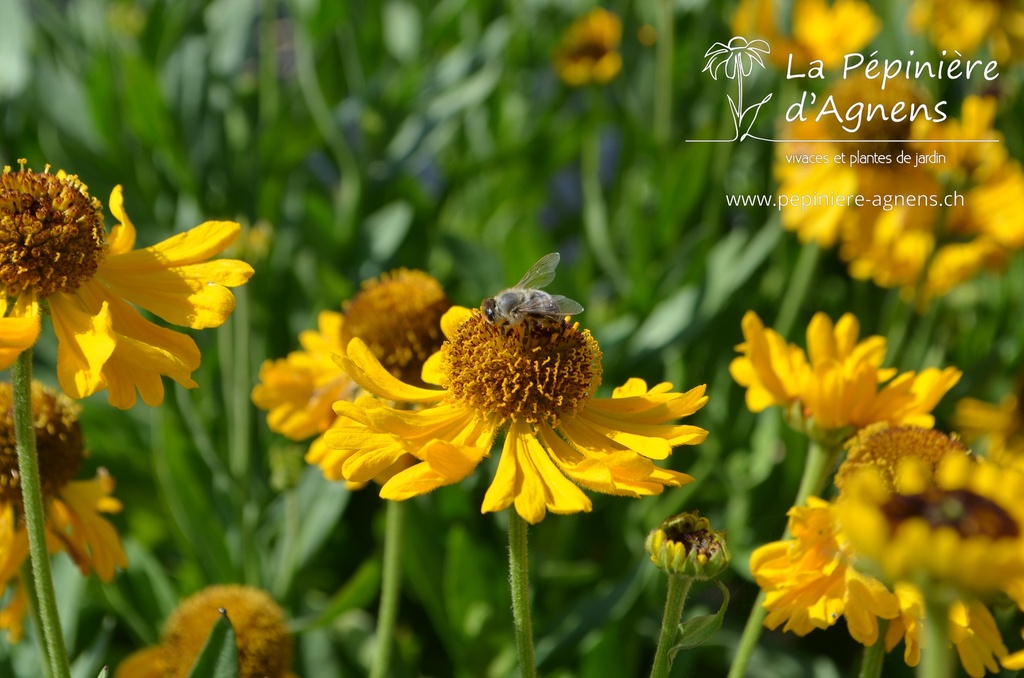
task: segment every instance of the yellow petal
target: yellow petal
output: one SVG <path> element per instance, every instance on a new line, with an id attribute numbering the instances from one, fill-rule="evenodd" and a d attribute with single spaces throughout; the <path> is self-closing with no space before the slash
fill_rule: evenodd
<path id="1" fill-rule="evenodd" d="M 106 305 L 110 307 L 113 330 L 117 338 L 117 345 L 102 370 L 108 390 L 108 402 L 121 409 L 131 408 L 136 402 L 136 388 L 147 405 L 159 405 L 165 395 L 160 375 L 168 376 L 186 388 L 197 387 L 190 374 L 199 366 L 201 357 L 195 342 L 188 336 L 158 326 L 144 319 L 134 307 L 111 293 L 106 287 L 97 281 L 90 281 L 79 287 L 75 294 L 90 309 Z"/>
<path id="2" fill-rule="evenodd" d="M 438 401 L 444 397 L 446 391 L 420 388 L 406 384 L 395 377 L 384 368 L 362 340 L 353 338 L 346 349 L 346 355 L 336 357 L 336 361 L 354 381 L 368 391 L 385 399 L 400 402 L 413 402 L 422 403 Z"/>
<path id="3" fill-rule="evenodd" d="M 470 318 L 473 312 L 467 308 L 459 306 L 453 306 L 445 312 L 441 319 L 441 328 L 446 338 L 451 339 L 454 335 L 457 329 Z"/>
<path id="4" fill-rule="evenodd" d="M 495 477 L 484 498 L 482 512 L 501 510 L 514 502 L 516 510 L 526 521 L 535 524 L 544 518 L 547 510 L 562 514 L 591 511 L 591 500 L 559 470 L 528 424 L 517 420 L 510 427 Z"/>
<path id="5" fill-rule="evenodd" d="M 385 499 L 394 500 L 402 500 L 430 492 L 437 488 L 451 483 L 449 478 L 439 473 L 428 464 L 424 462 L 415 465 L 395 475 L 382 486 L 380 496 Z"/>
<path id="6" fill-rule="evenodd" d="M 161 266 L 155 253 L 139 250 L 108 258 L 96 274 L 107 284 L 115 294 L 155 314 L 168 322 L 197 329 L 220 326 L 235 308 L 234 296 L 228 288 L 244 284 L 253 273 L 253 269 L 243 261 L 221 260 L 175 267 Z M 154 259 L 153 266 L 144 269 L 127 264 L 141 255 L 146 255 Z"/>
<path id="7" fill-rule="evenodd" d="M 48 298 L 54 327 L 58 340 L 58 380 L 63 391 L 73 398 L 83 398 L 104 387 L 107 382 L 101 370 L 114 352 L 117 340 L 113 331 L 110 309 L 107 303 L 102 303 L 94 314 L 85 309 L 79 297 L 56 293 Z"/>
<path id="8" fill-rule="evenodd" d="M 3 318 L 7 310 L 7 299 L 0 296 L 0 370 L 10 367 L 21 353 L 35 344 L 40 331 L 40 314 L 38 302 L 33 292 L 27 291 L 18 297 L 10 310 L 10 314 Z"/>
<path id="9" fill-rule="evenodd" d="M 429 356 L 422 366 L 421 377 L 424 383 L 440 386 L 444 375 L 441 369 L 442 364 L 440 350 Z"/>
<path id="10" fill-rule="evenodd" d="M 108 205 L 113 216 L 121 223 L 114 228 L 108 241 L 109 255 L 115 255 L 131 251 L 135 244 L 136 232 L 124 209 L 121 185 L 116 185 L 112 191 Z"/>
<path id="11" fill-rule="evenodd" d="M 154 245 L 142 249 L 109 256 L 105 264 L 116 260 L 118 269 L 126 271 L 144 272 L 205 262 L 234 243 L 240 232 L 240 225 L 234 222 L 216 221 L 209 221 Z"/>

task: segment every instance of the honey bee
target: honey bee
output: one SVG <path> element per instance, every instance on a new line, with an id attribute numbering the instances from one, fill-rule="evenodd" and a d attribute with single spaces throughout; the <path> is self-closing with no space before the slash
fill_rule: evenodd
<path id="1" fill-rule="evenodd" d="M 564 316 L 577 314 L 585 310 L 578 302 L 561 295 L 552 295 L 539 289 L 551 283 L 555 276 L 555 270 L 560 260 L 560 254 L 556 252 L 546 255 L 533 265 L 515 286 L 501 291 L 494 296 L 483 301 L 480 308 L 487 322 L 500 326 L 514 327 L 529 319 L 538 319 L 561 320 Z"/>

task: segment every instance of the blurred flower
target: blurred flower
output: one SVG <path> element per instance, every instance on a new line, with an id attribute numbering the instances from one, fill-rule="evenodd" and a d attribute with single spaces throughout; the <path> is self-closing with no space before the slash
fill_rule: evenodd
<path id="1" fill-rule="evenodd" d="M 995 99 L 971 96 L 964 99 L 960 118 L 937 123 L 920 116 L 912 123 L 907 115 L 899 123 L 880 115 L 864 122 L 852 133 L 840 127 L 832 115 L 791 124 L 787 135 L 794 140 L 779 145 L 775 173 L 779 180 L 778 194 L 791 199 L 782 208 L 782 226 L 796 232 L 801 241 L 832 247 L 838 243 L 840 257 L 848 262 L 851 277 L 873 280 L 878 286 L 900 288 L 903 296 L 921 306 L 981 272 L 1002 269 L 1012 254 L 1024 247 L 1024 172 L 999 143 L 951 143 L 963 139 L 1000 139 L 992 126 L 996 112 Z M 924 98 L 909 81 L 891 80 L 885 90 L 861 76 L 844 81 L 827 93 L 840 111 L 879 106 L 886 110 L 924 105 Z M 788 158 L 803 154 L 827 156 L 828 163 L 791 163 Z M 838 204 L 828 196 L 863 196 L 863 205 Z M 798 141 L 849 138 L 855 143 L 827 144 Z M 833 160 L 842 153 L 842 162 Z"/>
<path id="2" fill-rule="evenodd" d="M 213 625 L 218 621 L 223 610 L 232 624 L 238 650 L 239 678 L 296 678 L 290 670 L 293 656 L 293 642 L 284 613 L 272 598 L 262 590 L 240 585 L 218 585 L 208 587 L 182 601 L 168 620 L 159 645 L 140 650 L 124 660 L 115 672 L 115 678 L 185 678 L 205 644 Z"/>
<path id="3" fill-rule="evenodd" d="M 961 432 L 968 441 L 985 441 L 987 457 L 1001 464 L 1024 464 L 1024 411 L 1021 407 L 1022 390 L 1018 393 L 1005 396 L 999 405 L 992 404 L 971 398 L 965 398 L 958 401 L 954 415 L 954 428 Z"/>
<path id="4" fill-rule="evenodd" d="M 812 496 L 804 507 L 793 507 L 789 513 L 791 538 L 757 548 L 751 556 L 751 569 L 758 584 L 765 592 L 766 626 L 772 630 L 785 623 L 784 630 L 801 635 L 831 626 L 845 616 L 851 637 L 866 646 L 878 641 L 879 618 L 891 620 L 884 638 L 887 653 L 905 639 L 904 659 L 910 667 L 919 664 L 925 611 L 921 591 L 907 581 L 897 581 L 891 590 L 866 567 L 870 561 L 848 529 L 850 489 L 866 473 L 877 479 L 882 487 L 901 488 L 900 461 L 912 460 L 928 474 L 940 466 L 940 459 L 958 459 L 969 464 L 969 453 L 961 444 L 938 431 L 917 428 L 874 426 L 861 432 L 848 445 L 848 457 L 836 476 L 841 495 L 832 503 Z M 1007 652 L 990 611 L 969 592 L 961 592 L 949 609 L 950 638 L 968 675 L 978 677 L 998 669 L 997 660 Z M 937 556 L 934 551 L 920 551 L 921 560 Z"/>
<path id="5" fill-rule="evenodd" d="M 783 12 L 779 0 L 741 0 L 732 17 L 731 24 L 733 35 L 758 36 L 765 39 L 774 48 L 769 58 L 781 68 L 787 68 L 791 54 L 794 66 L 806 67 L 814 60 L 821 60 L 826 68 L 834 68 L 842 64 L 845 54 L 859 51 L 871 41 L 881 28 L 881 22 L 867 3 L 857 0 L 837 0 L 830 4 L 822 0 L 797 0 L 788 14 L 792 17 L 791 33 L 787 36 L 779 29 L 778 18 Z"/>
<path id="6" fill-rule="evenodd" d="M 72 480 L 78 472 L 85 453 L 76 405 L 67 396 L 32 382 L 32 409 L 44 502 L 46 509 L 46 532 L 48 549 L 52 553 L 65 550 L 85 576 L 94 571 L 103 581 L 111 581 L 117 567 L 126 567 L 126 557 L 116 530 L 100 513 L 119 513 L 122 503 L 111 497 L 115 480 L 102 468 L 92 480 Z M 7 630 L 9 639 L 14 642 L 20 638 L 26 601 L 18 579 L 18 571 L 28 555 L 28 537 L 24 526 L 22 497 L 19 479 L 11 383 L 0 383 L 0 595 L 6 589 L 12 592 L 0 614 L 0 629 Z"/>
<path id="7" fill-rule="evenodd" d="M 361 338 L 394 377 L 423 386 L 420 375 L 424 361 L 441 346 L 440 317 L 452 305 L 438 281 L 424 272 L 402 268 L 363 282 L 361 291 L 343 305 L 344 315 L 329 311 L 321 312 L 318 321 L 319 331 L 306 330 L 298 338 L 304 350 L 293 352 L 283 359 L 265 361 L 260 370 L 260 383 L 252 390 L 252 400 L 257 407 L 267 410 L 270 429 L 298 442 L 318 435 L 311 445 L 306 458 L 309 463 L 319 465 L 328 479 L 339 480 L 343 478 L 331 462 L 331 453 L 324 444 L 322 434 L 333 426 L 345 426 L 331 407 L 336 400 L 354 400 L 358 387 L 335 360 L 344 352 L 344 346 L 354 337 Z M 375 478 L 383 483 L 395 472 L 408 466 L 411 459 L 404 459 Z"/>
<path id="8" fill-rule="evenodd" d="M 611 399 L 593 397 L 601 381 L 601 353 L 595 340 L 577 324 L 530 322 L 503 328 L 488 323 L 478 311 L 454 306 L 442 319 L 441 325 L 447 340 L 423 368 L 423 379 L 441 390 L 415 387 L 393 377 L 359 338 L 350 342 L 341 364 L 357 383 L 384 400 L 425 405 L 420 411 L 401 410 L 369 396 L 335 404 L 335 410 L 352 424 L 329 430 L 325 438 L 334 455 L 330 462 L 349 480 L 366 481 L 407 453 L 420 462 L 390 479 L 381 489 L 381 497 L 399 501 L 465 479 L 489 453 L 499 431 L 505 431 L 504 446 L 495 477 L 484 498 L 482 512 L 497 511 L 513 505 L 529 523 L 538 523 L 548 510 L 560 514 L 591 510 L 591 501 L 576 484 L 599 492 L 636 497 L 661 493 L 665 485 L 680 486 L 693 480 L 688 475 L 656 466 L 651 460 L 668 458 L 674 446 L 701 443 L 708 433 L 701 428 L 668 423 L 699 410 L 706 401 L 703 385 L 682 394 L 671 392 L 671 384 L 663 383 L 648 389 L 644 381 L 634 378 L 615 390 Z"/>
<path id="9" fill-rule="evenodd" d="M 934 420 L 930 413 L 939 400 L 959 379 L 961 373 L 952 367 L 941 370 L 934 368 L 897 374 L 895 368 L 881 368 L 887 346 L 884 337 L 873 336 L 858 342 L 859 324 L 853 314 L 846 314 L 835 324 L 823 313 L 814 314 L 807 331 L 808 353 L 786 341 L 778 333 L 765 327 L 754 311 L 748 311 L 741 322 L 745 341 L 735 348 L 742 354 L 730 363 L 730 373 L 738 384 L 747 388 L 746 403 L 751 412 L 759 412 L 770 406 L 779 405 L 792 426 L 820 439 L 845 438 L 849 427 L 856 429 L 878 422 L 932 427 Z"/>
<path id="10" fill-rule="evenodd" d="M 107 238 L 100 204 L 74 174 L 25 171 L 24 162 L 17 173 L 5 166 L 0 183 L 0 370 L 10 366 L 20 353 L 34 345 L 40 333 L 41 304 L 48 308 L 58 340 L 57 375 L 63 392 L 80 399 L 106 387 L 110 404 L 126 410 L 136 403 L 136 389 L 149 406 L 163 402 L 163 374 L 189 389 L 196 386 L 190 375 L 200 364 L 200 352 L 192 338 L 148 322 L 131 304 L 138 305 L 169 322 L 197 329 L 222 325 L 234 308 L 234 297 L 227 288 L 244 284 L 254 271 L 248 264 L 232 260 L 206 261 L 233 243 L 240 229 L 235 222 L 208 222 L 150 247 L 134 250 L 135 230 L 124 210 L 120 185 L 112 190 L 109 208 L 120 224 Z"/>
<path id="11" fill-rule="evenodd" d="M 645 547 L 653 563 L 668 574 L 683 575 L 702 581 L 714 578 L 729 566 L 731 558 L 724 532 L 712 530 L 709 520 L 694 512 L 680 514 L 669 518 L 649 534 L 645 542 Z"/>
<path id="12" fill-rule="evenodd" d="M 888 581 L 907 581 L 919 586 L 939 585 L 953 587 L 964 594 L 984 594 L 1003 589 L 1011 582 L 1024 576 L 1024 508 L 1020 502 L 1024 487 L 1024 473 L 963 455 L 952 445 L 952 453 L 942 460 L 934 472 L 921 459 L 907 457 L 899 463 L 896 480 L 892 484 L 872 469 L 859 470 L 847 480 L 840 505 L 842 523 L 858 553 L 874 562 Z"/>
<path id="13" fill-rule="evenodd" d="M 974 678 L 981 678 L 987 671 L 999 673 L 999 659 L 1007 654 L 1007 648 L 1003 642 L 995 620 L 986 606 L 976 600 L 956 600 L 951 605 L 949 615 L 949 637 L 966 672 Z M 905 640 L 904 662 L 909 666 L 917 666 L 920 661 L 922 637 L 924 632 L 925 612 L 924 601 L 920 591 L 910 584 L 899 582 L 893 587 L 900 606 L 900 615 L 891 621 L 885 637 L 886 652 L 891 651 L 901 639 Z"/>
<path id="14" fill-rule="evenodd" d="M 993 58 L 1000 62 L 1019 60 L 1024 53 L 1024 9 L 1019 3 L 1002 0 L 915 0 L 911 6 L 908 17 L 911 28 L 917 32 L 926 32 L 936 47 L 953 55 L 954 51 L 966 57 L 972 55 L 983 46 L 987 45 Z"/>
<path id="15" fill-rule="evenodd" d="M 618 50 L 622 32 L 622 22 L 616 15 L 601 8 L 595 8 L 575 21 L 565 32 L 554 58 L 554 68 L 561 79 L 569 86 L 582 86 L 590 83 L 605 84 L 612 80 L 622 69 L 622 59 Z"/>

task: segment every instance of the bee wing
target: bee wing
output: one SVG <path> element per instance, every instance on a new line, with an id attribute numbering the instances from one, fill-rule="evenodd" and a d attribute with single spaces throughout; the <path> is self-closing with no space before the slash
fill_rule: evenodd
<path id="1" fill-rule="evenodd" d="M 584 308 L 576 301 L 561 295 L 551 295 L 550 300 L 554 302 L 559 306 L 559 315 L 574 315 L 583 312 Z"/>
<path id="2" fill-rule="evenodd" d="M 518 288 L 526 288 L 539 289 L 549 284 L 554 280 L 555 274 L 555 270 L 560 260 L 560 255 L 557 251 L 544 256 L 530 268 L 515 287 Z"/>

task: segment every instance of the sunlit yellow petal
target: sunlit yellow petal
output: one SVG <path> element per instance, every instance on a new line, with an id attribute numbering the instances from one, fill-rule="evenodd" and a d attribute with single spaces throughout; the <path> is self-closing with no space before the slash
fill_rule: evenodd
<path id="1" fill-rule="evenodd" d="M 73 398 L 84 398 L 107 385 L 102 369 L 114 351 L 117 341 L 112 325 L 111 309 L 103 302 L 94 314 L 84 309 L 78 297 L 55 293 L 48 298 L 54 329 L 58 339 L 58 357 L 57 374 L 62 390 Z"/>
<path id="2" fill-rule="evenodd" d="M 117 186 L 112 190 L 108 206 L 112 214 L 120 223 L 112 231 L 108 239 L 109 255 L 115 255 L 131 251 L 134 247 L 136 236 L 136 231 L 124 208 L 121 184 Z"/>
<path id="3" fill-rule="evenodd" d="M 366 345 L 356 337 L 347 346 L 346 355 L 337 357 L 338 363 L 353 380 L 368 391 L 388 400 L 403 402 L 424 403 L 438 401 L 444 397 L 445 391 L 420 388 L 406 384 L 395 377 L 383 367 Z"/>
<path id="4" fill-rule="evenodd" d="M 27 291 L 18 297 L 11 306 L 10 313 L 5 317 L 8 303 L 6 297 L 0 296 L 0 370 L 8 368 L 17 359 L 18 355 L 36 343 L 40 330 L 40 315 L 39 306 L 34 293 Z"/>

